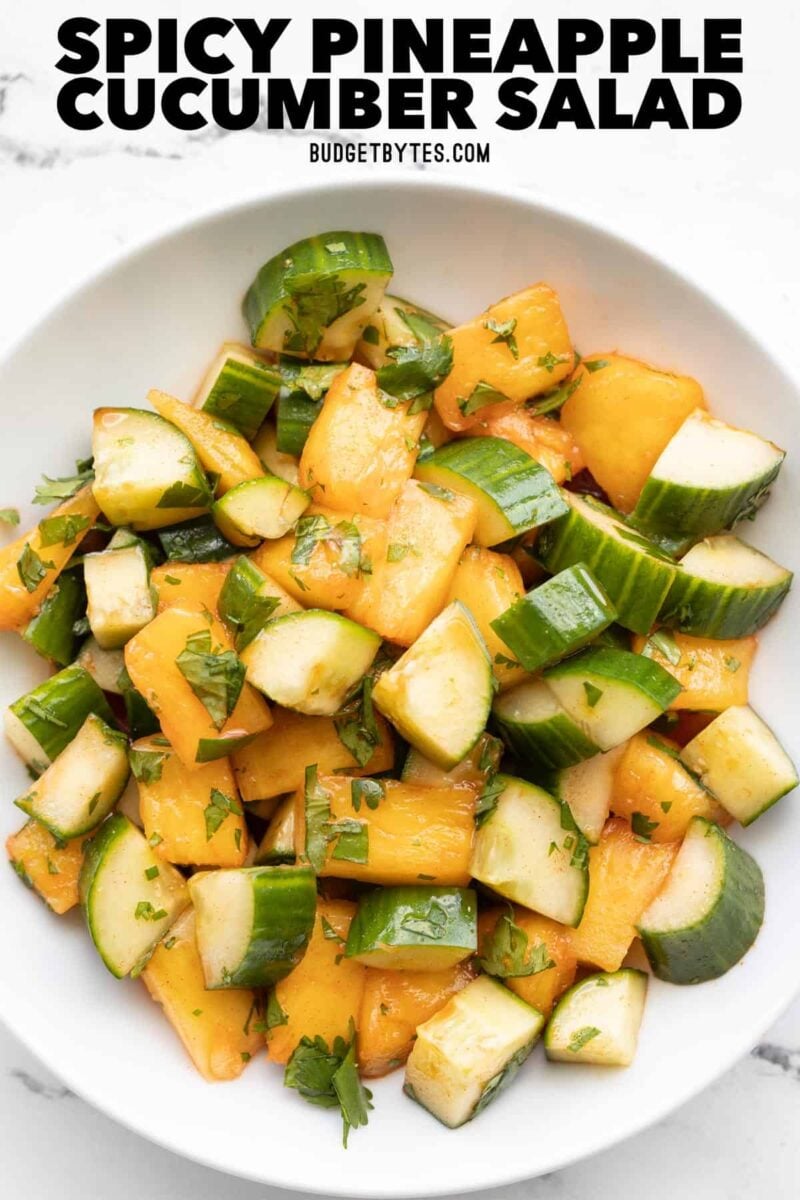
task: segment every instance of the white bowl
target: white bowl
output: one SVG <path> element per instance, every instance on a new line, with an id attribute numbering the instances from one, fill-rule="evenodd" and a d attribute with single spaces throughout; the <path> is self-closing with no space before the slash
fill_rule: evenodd
<path id="1" fill-rule="evenodd" d="M 548 1172 L 610 1145 L 663 1116 L 726 1070 L 747 1051 L 800 987 L 800 961 L 789 936 L 800 902 L 796 849 L 800 842 L 800 805 L 791 796 L 740 837 L 765 870 L 768 900 L 766 926 L 743 963 L 718 982 L 684 989 L 653 982 L 636 1062 L 627 1072 L 546 1064 L 540 1050 L 529 1060 L 515 1084 L 472 1125 L 450 1132 L 402 1095 L 400 1073 L 378 1082 L 369 1127 L 354 1133 L 344 1154 L 336 1115 L 310 1106 L 282 1086 L 280 1070 L 258 1060 L 237 1083 L 209 1086 L 196 1075 L 172 1030 L 140 984 L 115 981 L 102 967 L 77 914 L 56 919 L 7 870 L 0 873 L 2 936 L 0 1014 L 16 1034 L 76 1092 L 133 1130 L 191 1159 L 268 1184 L 353 1197 L 427 1196 L 498 1185 Z M 558 290 L 576 343 L 585 354 L 614 348 L 699 377 L 717 414 L 755 429 L 793 451 L 800 443 L 798 394 L 771 356 L 711 300 L 659 262 L 597 228 L 526 199 L 456 185 L 406 180 L 308 189 L 260 200 L 184 227 L 126 258 L 62 303 L 0 367 L 0 390 L 8 424 L 0 449 L 4 505 L 29 497 L 39 473 L 66 474 L 89 447 L 91 409 L 99 405 L 141 405 L 150 386 L 188 398 L 221 340 L 245 336 L 239 309 L 241 295 L 262 262 L 285 245 L 310 232 L 361 227 L 385 234 L 397 269 L 392 288 L 457 321 L 533 281 L 546 280 Z M 800 666 L 797 639 L 790 636 L 798 605 L 792 597 L 764 636 L 755 671 L 753 701 L 790 750 L 798 742 L 791 711 Z M 791 454 L 774 495 L 747 535 L 782 562 L 792 561 L 800 501 L 796 461 Z M 33 652 L 8 633 L 2 636 L 1 700 L 5 706 L 46 674 Z M 0 819 L 4 836 L 22 823 L 10 802 L 25 789 L 26 775 L 9 748 L 0 749 L 5 804 Z M 43 510 L 27 507 L 22 519 L 39 520 Z"/>

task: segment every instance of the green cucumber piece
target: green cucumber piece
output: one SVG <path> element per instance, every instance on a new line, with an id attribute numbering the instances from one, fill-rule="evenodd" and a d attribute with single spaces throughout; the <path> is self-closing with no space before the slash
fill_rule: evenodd
<path id="1" fill-rule="evenodd" d="M 392 362 L 389 352 L 399 347 L 410 348 L 436 339 L 452 327 L 444 320 L 404 299 L 386 294 L 363 332 L 357 348 L 357 356 L 376 371 Z"/>
<path id="2" fill-rule="evenodd" d="M 681 759 L 730 814 L 744 826 L 749 825 L 770 808 L 783 796 L 798 786 L 798 773 L 793 763 L 769 728 L 748 705 L 728 707 L 680 751 Z"/>
<path id="3" fill-rule="evenodd" d="M 336 613 L 320 610 L 306 610 L 270 620 L 241 652 L 241 659 L 247 669 L 247 678 L 250 683 L 281 706 L 312 715 L 333 715 L 342 707 L 349 692 L 368 670 L 380 646 L 381 638 L 372 631 Z"/>
<path id="4" fill-rule="evenodd" d="M 658 547 L 641 534 L 627 526 L 621 516 L 612 509 L 591 498 L 564 492 L 570 506 L 567 514 L 546 527 L 539 536 L 536 549 L 538 557 L 547 570 L 554 574 L 579 563 L 586 565 L 601 584 L 617 611 L 617 620 L 625 628 L 640 634 L 647 634 L 655 622 L 675 576 L 677 567 Z"/>
<path id="5" fill-rule="evenodd" d="M 579 829 L 590 844 L 598 843 L 610 810 L 615 770 L 625 748 L 624 743 L 606 752 L 598 754 L 580 763 L 566 767 L 541 777 L 539 783 L 550 793 L 567 805 Z"/>
<path id="6" fill-rule="evenodd" d="M 659 618 L 666 624 L 688 634 L 723 639 L 733 639 L 751 635 L 761 629 L 779 608 L 789 591 L 793 577 L 791 572 L 733 535 L 722 535 L 699 542 L 682 558 Z"/>
<path id="7" fill-rule="evenodd" d="M 106 967 L 117 978 L 140 973 L 156 946 L 190 901 L 184 877 L 172 865 L 157 857 L 140 830 L 121 814 L 114 814 L 107 819 L 87 843 L 79 880 L 79 893 L 92 940 Z"/>
<path id="8" fill-rule="evenodd" d="M 511 1082 L 537 1041 L 544 1023 L 542 1014 L 490 976 L 484 975 L 473 981 L 451 998 L 446 1006 L 420 1026 L 407 1063 L 404 1091 L 448 1128 L 459 1127 L 479 1114 Z"/>
<path id="9" fill-rule="evenodd" d="M 252 441 L 276 400 L 282 385 L 281 375 L 274 365 L 267 362 L 248 347 L 232 343 L 225 345 L 211 366 L 202 384 L 196 402 L 196 406 L 229 422 L 247 441 Z"/>
<path id="10" fill-rule="evenodd" d="M 99 717 L 90 712 L 78 733 L 26 794 L 15 801 L 19 808 L 46 828 L 56 838 L 63 841 L 85 834 L 98 826 L 112 809 L 125 788 L 129 775 L 127 740 L 124 734 L 112 729 Z"/>
<path id="11" fill-rule="evenodd" d="M 639 528 L 675 535 L 676 531 L 702 537 L 717 533 L 745 516 L 751 516 L 765 499 L 768 488 L 778 475 L 785 456 L 784 451 L 753 433 L 727 425 L 699 408 L 689 415 L 662 452 L 645 483 L 632 515 Z"/>
<path id="12" fill-rule="evenodd" d="M 522 597 L 490 623 L 524 668 L 533 673 L 575 652 L 593 640 L 616 619 L 616 611 L 603 589 L 587 567 L 581 563 L 563 570 Z"/>
<path id="13" fill-rule="evenodd" d="M 255 859 L 256 865 L 275 865 L 295 862 L 296 856 L 294 830 L 295 800 L 293 795 L 285 798 L 275 811 L 257 851 Z M 253 806 L 247 806 L 249 811 Z"/>
<path id="14" fill-rule="evenodd" d="M 474 878 L 504 897 L 571 927 L 578 926 L 584 909 L 589 887 L 588 846 L 565 805 L 539 787 L 521 779 L 500 774 L 495 781 L 498 792 L 494 805 L 485 815 L 476 833 L 470 869 Z"/>
<path id="15" fill-rule="evenodd" d="M 137 541 L 123 548 L 112 548 L 99 553 L 87 554 L 84 558 L 84 574 L 87 596 L 87 612 L 91 631 L 102 650 L 119 649 L 156 616 L 156 602 L 150 583 L 150 562 L 148 553 L 142 543 Z"/>
<path id="16" fill-rule="evenodd" d="M 428 787 L 445 787 L 465 782 L 486 782 L 498 769 L 503 750 L 502 743 L 490 734 L 484 732 L 466 756 L 450 770 L 444 770 L 428 759 L 412 746 L 408 750 L 402 769 L 400 779 L 405 782 Z"/>
<path id="17" fill-rule="evenodd" d="M 113 726 L 114 718 L 103 693 L 87 671 L 77 664 L 73 664 L 49 678 L 13 703 L 5 712 L 5 732 L 13 747 L 30 769 L 38 775 L 58 756 L 76 735 L 90 713 L 94 713 Z"/>
<path id="18" fill-rule="evenodd" d="M 299 361 L 287 358 L 281 360 L 280 367 L 282 387 L 276 408 L 276 448 L 279 453 L 300 457 L 311 427 L 321 409 L 324 397 L 335 379 L 349 365 L 345 363 L 304 364 Z"/>
<path id="19" fill-rule="evenodd" d="M 35 649 L 38 654 L 60 666 L 66 666 L 74 660 L 75 625 L 86 610 L 86 592 L 79 574 L 75 570 L 62 573 L 47 594 L 38 613 L 28 624 L 23 633 L 24 640 Z"/>
<path id="20" fill-rule="evenodd" d="M 96 500 L 111 523 L 141 530 L 156 529 L 195 517 L 209 508 L 212 499 L 207 478 L 201 468 L 192 444 L 180 430 L 152 411 L 123 408 L 104 408 L 95 411 L 92 448 L 95 474 L 93 489 Z"/>
<path id="21" fill-rule="evenodd" d="M 257 866 L 198 873 L 188 883 L 196 915 L 196 936 L 207 989 L 269 987 L 290 973 L 303 956 L 313 927 L 316 909 L 315 875 L 308 866 Z"/>
<path id="22" fill-rule="evenodd" d="M 491 437 L 457 439 L 442 446 L 415 468 L 415 477 L 421 481 L 465 495 L 475 502 L 479 513 L 473 541 L 482 546 L 493 546 L 560 517 L 568 511 L 566 502 L 549 472 L 524 451 L 504 439 Z"/>
<path id="23" fill-rule="evenodd" d="M 253 561 L 242 554 L 236 561 L 227 575 L 218 599 L 218 610 L 221 617 L 234 633 L 237 652 L 245 648 L 260 631 L 269 619 L 276 615 L 283 615 L 284 593 L 260 569 Z"/>
<path id="24" fill-rule="evenodd" d="M 210 516 L 202 516 L 191 521 L 159 530 L 157 536 L 165 558 L 170 561 L 189 563 L 198 563 L 223 561 L 239 553 L 240 548 L 227 540 L 218 528 Z"/>
<path id="25" fill-rule="evenodd" d="M 134 687 L 129 674 L 124 665 L 123 658 L 123 666 L 118 676 L 117 681 L 124 703 L 129 736 L 134 739 L 160 733 L 160 722 L 147 703 L 143 695 Z"/>
<path id="26" fill-rule="evenodd" d="M 628 1067 L 634 1059 L 647 995 L 648 975 L 637 969 L 624 968 L 617 971 L 592 974 L 574 985 L 559 999 L 544 1033 L 544 1046 L 547 1057 L 550 1061 L 585 1063 L 603 1066 Z"/>
<path id="27" fill-rule="evenodd" d="M 477 951 L 477 895 L 472 889 L 417 886 L 377 888 L 361 897 L 357 911 L 350 926 L 344 955 L 371 967 L 387 970 L 416 971 L 435 971 L 448 969 Z"/>
<path id="28" fill-rule="evenodd" d="M 383 238 L 378 234 L 334 231 L 298 241 L 281 251 L 262 266 L 244 299 L 243 309 L 254 345 L 277 353 L 326 361 L 350 359 L 364 328 L 379 304 L 394 269 Z"/>
<path id="29" fill-rule="evenodd" d="M 637 929 L 652 969 L 659 978 L 675 984 L 695 984 L 718 978 L 736 964 L 753 944 L 763 922 L 764 910 L 764 880 L 758 864 L 717 825 L 701 817 L 693 817 L 665 885 L 640 918 Z"/>
<path id="30" fill-rule="evenodd" d="M 409 743 L 443 770 L 450 770 L 463 760 L 484 732 L 491 705 L 494 685 L 491 659 L 479 630 L 467 608 L 455 600 L 441 612 L 414 643 L 376 682 L 372 695 L 375 704 Z"/>
<path id="31" fill-rule="evenodd" d="M 89 636 L 82 645 L 75 661 L 90 674 L 102 691 L 113 694 L 122 695 L 124 690 L 120 684 L 120 676 L 124 668 L 124 653 L 122 649 L 105 650 L 100 647 L 93 636 Z"/>
<path id="32" fill-rule="evenodd" d="M 682 691 L 681 686 L 672 674 L 651 659 L 632 652 L 599 647 L 586 649 L 579 654 L 547 670 L 542 677 L 560 704 L 602 750 L 607 751 L 627 740 L 663 713 Z"/>
<path id="33" fill-rule="evenodd" d="M 280 538 L 290 530 L 311 502 L 308 493 L 273 474 L 267 474 L 262 477 L 240 483 L 229 490 L 213 506 L 212 513 L 219 528 L 229 541 L 240 546 L 255 546 L 262 540 Z"/>
<path id="34" fill-rule="evenodd" d="M 299 458 L 278 450 L 276 428 L 268 421 L 262 427 L 253 444 L 253 448 L 266 470 L 296 487 L 299 483 Z"/>
<path id="35" fill-rule="evenodd" d="M 497 696 L 493 705 L 493 719 L 498 731 L 508 746 L 520 759 L 521 767 L 526 768 L 537 778 L 544 772 L 572 766 L 597 754 L 600 748 L 563 709 L 552 692 L 541 679 L 531 679 Z"/>

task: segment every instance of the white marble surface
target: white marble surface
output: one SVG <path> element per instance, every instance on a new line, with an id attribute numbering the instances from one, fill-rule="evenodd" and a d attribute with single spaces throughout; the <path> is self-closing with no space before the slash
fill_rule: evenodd
<path id="1" fill-rule="evenodd" d="M 789 117 L 794 102 L 792 45 L 800 36 L 800 16 L 783 0 L 693 3 L 673 0 L 668 15 L 730 15 L 734 7 L 745 16 L 744 113 L 738 124 L 724 133 L 569 133 L 492 136 L 492 165 L 447 169 L 463 177 L 520 184 L 546 200 L 583 210 L 671 261 L 725 301 L 796 373 L 800 368 L 796 321 L 800 302 L 800 242 L 796 220 L 800 195 L 800 154 Z M 57 0 L 39 0 L 35 6 L 0 6 L 0 352 L 58 295 L 124 247 L 179 219 L 223 202 L 302 180 L 336 177 L 339 171 L 308 165 L 307 137 L 253 133 L 185 136 L 155 127 L 135 136 L 109 132 L 79 136 L 61 128 L 55 115 L 55 28 L 65 9 Z M 800 1001 L 796 1003 L 756 1050 L 707 1092 L 634 1141 L 562 1172 L 491 1195 L 570 1200 L 589 1194 L 617 1194 L 643 1184 L 651 1200 L 686 1194 L 697 1200 L 796 1196 L 800 1168 Z M 270 1189 L 222 1177 L 146 1144 L 73 1097 L 12 1037 L 0 1030 L 0 1152 L 4 1166 L 0 1194 L 45 1200 L 57 1185 L 64 1200 L 92 1197 L 247 1200 L 270 1195 Z M 407 2 L 397 12 L 484 15 L 490 6 Z M 191 13 L 193 5 L 145 0 L 134 7 L 138 15 Z M 592 15 L 621 15 L 631 7 L 602 0 L 591 5 Z M 527 15 L 529 5 L 494 4 L 495 16 Z M 352 19 L 375 8 L 352 0 L 340 8 Z M 106 15 L 130 13 L 130 6 L 109 0 L 101 8 Z M 299 21 L 323 5 L 294 5 Z M 239 8 L 221 0 L 214 11 L 238 16 Z M 576 13 L 586 6 L 566 2 L 550 8 Z"/>

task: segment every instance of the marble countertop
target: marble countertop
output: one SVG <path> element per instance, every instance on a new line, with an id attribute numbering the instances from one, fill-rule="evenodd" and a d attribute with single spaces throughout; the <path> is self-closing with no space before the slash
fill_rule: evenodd
<path id="1" fill-rule="evenodd" d="M 763 0 L 759 23 L 746 22 L 743 117 L 722 133 L 621 133 L 493 134 L 491 165 L 439 168 L 463 178 L 522 186 L 547 201 L 583 211 L 663 257 L 722 299 L 796 374 L 800 369 L 796 316 L 800 308 L 800 240 L 797 236 L 800 158 L 787 123 L 775 114 L 793 112 L 791 52 L 800 35 L 800 15 L 778 0 Z M 259 130 L 232 135 L 184 135 L 154 127 L 137 135 L 106 131 L 81 136 L 61 128 L 54 111 L 57 0 L 40 0 L 34 11 L 6 4 L 0 13 L 0 353 L 52 302 L 98 265 L 165 226 L 221 203 L 301 181 L 335 178 L 340 171 L 308 164 L 308 137 Z M 657 1126 L 624 1145 L 551 1176 L 489 1194 L 557 1200 L 627 1191 L 633 1179 L 645 1183 L 650 1200 L 689 1195 L 695 1200 L 794 1196 L 800 1171 L 800 1000 L 753 1051 L 714 1086 Z M 57 1179 L 62 1200 L 113 1194 L 119 1200 L 209 1200 L 220 1195 L 236 1200 L 278 1195 L 277 1191 L 221 1176 L 147 1144 L 75 1098 L 9 1034 L 0 1029 L 0 1146 L 5 1194 L 45 1200 Z M 146 0 L 136 6 L 137 15 L 178 15 L 187 5 Z M 592 6 L 593 15 L 619 15 L 621 6 L 601 1 Z M 706 15 L 730 15 L 727 4 L 705 0 Z M 690 0 L 670 4 L 670 15 L 692 14 Z M 346 14 L 354 19 L 372 6 L 350 0 Z M 428 12 L 431 6 L 408 0 L 403 12 Z M 109 0 L 103 13 L 126 13 L 126 6 Z M 301 4 L 302 14 L 323 12 L 323 5 Z M 562 13 L 580 12 L 580 4 L 561 3 Z M 481 6 L 467 3 L 457 9 L 481 14 Z M 498 6 L 504 15 L 517 15 L 514 4 Z M 216 12 L 235 11 L 223 1 Z"/>

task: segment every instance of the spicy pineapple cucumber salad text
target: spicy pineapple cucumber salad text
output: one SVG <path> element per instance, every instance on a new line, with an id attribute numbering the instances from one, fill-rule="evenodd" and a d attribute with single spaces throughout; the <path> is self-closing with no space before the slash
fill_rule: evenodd
<path id="1" fill-rule="evenodd" d="M 230 1080 L 266 1056 L 307 1102 L 341 1110 L 345 1133 L 367 1122 L 372 1097 L 362 1080 L 405 1067 L 405 1092 L 450 1128 L 474 1118 L 512 1078 L 541 1036 L 551 1062 L 626 1067 L 634 1059 L 650 973 L 672 984 L 698 984 L 726 973 L 751 947 L 764 917 L 763 874 L 727 829 L 755 821 L 799 782 L 792 762 L 747 699 L 757 633 L 784 601 L 793 576 L 733 531 L 763 503 L 785 456 L 772 442 L 711 415 L 698 382 L 615 352 L 577 353 L 555 291 L 538 282 L 457 327 L 388 291 L 393 265 L 380 235 L 337 231 L 296 242 L 261 267 L 243 302 L 253 345 L 225 343 L 191 403 L 154 390 L 147 406 L 95 409 L 91 455 L 71 478 L 43 479 L 35 502 L 57 506 L 31 530 L 0 550 L 0 628 L 17 632 L 55 671 L 5 711 L 5 732 L 32 777 L 15 802 L 28 820 L 6 843 L 15 872 L 59 915 L 80 904 L 100 960 L 114 976 L 142 979 L 205 1079 Z"/>

